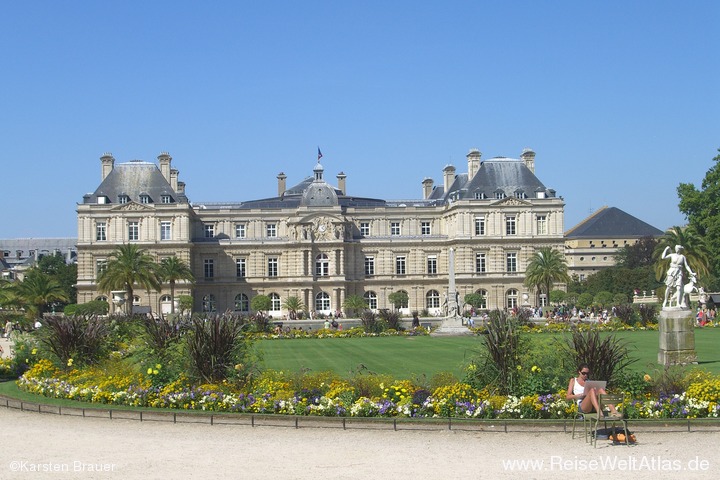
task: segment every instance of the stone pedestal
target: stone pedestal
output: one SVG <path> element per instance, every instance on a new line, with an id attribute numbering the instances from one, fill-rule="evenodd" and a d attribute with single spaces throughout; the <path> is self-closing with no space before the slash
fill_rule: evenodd
<path id="1" fill-rule="evenodd" d="M 430 336 L 451 335 L 472 335 L 473 333 L 468 327 L 462 324 L 462 317 L 458 316 L 449 316 L 443 320 L 441 324 Z"/>
<path id="2" fill-rule="evenodd" d="M 695 328 L 693 312 L 686 308 L 669 307 L 662 310 L 659 317 L 659 343 L 658 362 L 664 366 L 682 364 L 697 363 L 697 356 L 695 348 L 694 328 Z"/>

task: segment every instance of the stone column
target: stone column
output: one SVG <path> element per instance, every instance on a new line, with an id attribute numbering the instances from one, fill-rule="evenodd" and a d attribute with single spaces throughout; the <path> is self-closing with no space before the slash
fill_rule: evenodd
<path id="1" fill-rule="evenodd" d="M 692 310 L 673 307 L 669 308 L 665 308 L 660 312 L 659 321 L 659 342 L 658 363 L 666 366 L 671 365 L 697 363 L 697 356 L 695 348 L 694 329 L 694 318 Z"/>

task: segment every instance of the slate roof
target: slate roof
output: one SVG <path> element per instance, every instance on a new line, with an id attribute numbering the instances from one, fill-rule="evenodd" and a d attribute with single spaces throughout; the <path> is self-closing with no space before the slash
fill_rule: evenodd
<path id="1" fill-rule="evenodd" d="M 664 232 L 629 214 L 615 207 L 610 207 L 604 206 L 564 234 L 567 239 L 580 238 L 640 238 L 649 236 L 654 237 L 662 236 Z"/>
<path id="2" fill-rule="evenodd" d="M 481 162 L 479 169 L 473 178 L 468 181 L 468 174 L 464 173 L 456 175 L 454 180 L 447 192 L 444 191 L 444 186 L 440 185 L 434 188 L 430 196 L 431 199 L 444 199 L 457 196 L 458 199 L 469 198 L 481 198 L 494 199 L 497 191 L 502 191 L 506 197 L 515 197 L 517 192 L 522 192 L 529 198 L 536 198 L 536 192 L 545 192 L 546 197 L 550 198 L 555 197 L 555 191 L 546 187 L 527 166 L 523 160 L 514 159 L 503 157 L 496 157 Z"/>
<path id="3" fill-rule="evenodd" d="M 107 196 L 110 204 L 119 203 L 118 196 L 127 195 L 132 202 L 141 203 L 140 194 L 148 195 L 152 203 L 161 203 L 161 195 L 170 195 L 173 203 L 187 203 L 188 199 L 184 194 L 180 194 L 174 190 L 155 164 L 137 160 L 124 163 L 116 164 L 93 194 L 83 196 L 83 203 L 98 203 L 98 196 Z"/>

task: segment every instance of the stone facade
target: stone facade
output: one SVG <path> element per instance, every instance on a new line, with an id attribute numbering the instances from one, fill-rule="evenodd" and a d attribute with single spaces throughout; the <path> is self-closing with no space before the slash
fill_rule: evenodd
<path id="1" fill-rule="evenodd" d="M 540 301 L 523 285 L 525 268 L 535 249 L 547 246 L 563 250 L 563 201 L 535 177 L 535 153 L 525 149 L 520 159 L 496 158 L 481 161 L 479 150 L 468 153 L 468 174 L 456 174 L 453 165 L 443 168 L 443 184 L 434 188 L 432 178 L 422 180 L 422 199 L 397 201 L 350 196 L 346 191 L 346 174 L 337 174 L 337 187 L 327 183 L 319 160 L 310 177 L 287 189 L 285 174 L 278 174 L 278 197 L 233 203 L 190 203 L 167 154 L 158 156 L 159 164 L 133 161 L 116 165 L 110 153 L 102 156 L 102 182 L 93 194 L 86 195 L 78 207 L 78 303 L 109 296 L 95 288 L 98 271 L 118 243 L 135 242 L 158 260 L 175 254 L 192 266 L 197 283 L 176 285 L 176 295 L 192 294 L 196 310 L 249 312 L 249 300 L 260 293 L 273 298 L 272 316 L 284 316 L 283 301 L 292 295 L 301 299 L 308 309 L 328 313 L 339 311 L 348 295 L 363 295 L 373 309 L 390 308 L 388 294 L 404 289 L 410 299 L 403 312 L 416 310 L 441 315 L 448 287 L 448 251 L 455 249 L 455 281 L 460 300 L 468 293 L 481 291 L 489 309 L 519 306 L 526 297 L 533 306 Z M 136 290 L 136 303 L 159 311 L 169 299 L 168 285 L 160 293 Z"/>

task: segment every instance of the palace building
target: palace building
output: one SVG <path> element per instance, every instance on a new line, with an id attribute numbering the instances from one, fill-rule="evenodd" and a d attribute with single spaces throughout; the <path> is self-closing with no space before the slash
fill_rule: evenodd
<path id="1" fill-rule="evenodd" d="M 269 198 L 228 203 L 191 202 L 168 153 L 157 156 L 158 164 L 137 160 L 116 164 L 112 154 L 101 156 L 101 184 L 78 205 L 78 304 L 109 296 L 95 287 L 98 274 L 117 245 L 135 242 L 158 261 L 173 254 L 190 265 L 196 278 L 195 284 L 176 284 L 176 295 L 193 295 L 195 311 L 234 311 L 249 314 L 252 296 L 262 294 L 271 297 L 273 317 L 284 316 L 283 301 L 290 296 L 298 297 L 308 309 L 330 314 L 340 310 L 348 295 L 362 295 L 372 309 L 391 308 L 388 297 L 392 292 L 405 291 L 409 299 L 402 312 L 427 310 L 428 314 L 441 314 L 448 290 L 449 248 L 454 248 L 455 283 L 460 300 L 470 292 L 481 292 L 489 309 L 547 303 L 524 285 L 525 269 L 533 253 L 542 246 L 564 250 L 563 223 L 564 201 L 535 176 L 535 152 L 526 148 L 518 159 L 501 157 L 484 160 L 475 148 L 467 154 L 467 173 L 458 173 L 452 164 L 445 167 L 438 185 L 429 177 L 421 181 L 421 198 L 401 201 L 362 197 L 346 190 L 346 174 L 338 172 L 335 185 L 331 185 L 319 160 L 310 176 L 288 188 L 284 173 L 277 175 L 277 195 Z M 169 311 L 169 285 L 160 292 L 135 290 L 134 304 L 155 311 Z"/>

